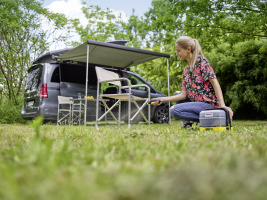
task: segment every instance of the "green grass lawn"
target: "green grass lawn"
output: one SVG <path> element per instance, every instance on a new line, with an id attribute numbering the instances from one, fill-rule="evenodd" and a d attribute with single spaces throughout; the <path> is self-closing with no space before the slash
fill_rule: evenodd
<path id="1" fill-rule="evenodd" d="M 119 131 L 116 125 L 101 125 L 98 132 L 93 126 L 83 127 L 76 126 L 72 127 L 67 126 L 43 125 L 39 127 L 38 123 L 31 125 L 0 125 L 0 200 L 10 199 L 29 200 L 97 199 L 103 200 L 110 199 L 128 200 L 137 199 L 151 200 L 158 199 L 183 199 L 187 200 L 196 199 L 221 199 L 225 200 L 267 199 L 267 121 L 234 121 L 234 132 L 216 132 L 210 131 L 200 132 L 196 126 L 193 130 L 181 130 L 179 121 L 174 121 L 171 126 L 167 124 L 152 124 L 149 128 L 146 124 L 133 125 L 129 131 L 124 124 Z"/>

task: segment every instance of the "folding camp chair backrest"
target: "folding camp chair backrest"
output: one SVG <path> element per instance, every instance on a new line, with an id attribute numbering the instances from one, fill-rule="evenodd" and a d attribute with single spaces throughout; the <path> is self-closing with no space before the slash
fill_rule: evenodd
<path id="1" fill-rule="evenodd" d="M 123 101 L 127 101 L 128 103 L 128 128 L 130 128 L 131 123 L 140 112 L 141 115 L 150 126 L 150 103 L 148 106 L 148 120 L 142 111 L 142 109 L 146 106 L 150 99 L 150 87 L 144 84 L 136 85 L 132 85 L 129 79 L 122 77 L 120 78 L 118 74 L 104 69 L 99 67 L 95 67 L 98 80 L 98 87 L 97 89 L 98 91 L 96 107 L 96 127 L 98 130 L 98 121 L 102 120 L 107 114 L 111 114 L 114 120 L 118 122 L 118 127 L 120 127 L 121 113 L 121 102 Z M 105 90 L 105 94 L 101 93 L 100 90 L 100 84 L 104 82 L 107 82 L 115 85 L 118 86 L 119 91 L 114 94 L 114 90 L 113 92 L 109 91 L 111 94 L 108 94 L 108 91 Z M 141 97 L 134 95 L 131 94 L 131 90 L 132 88 L 141 87 L 139 86 L 145 87 L 147 88 L 148 94 L 148 98 Z M 98 117 L 99 105 L 99 100 L 101 100 L 106 109 L 106 111 L 102 116 Z M 102 101 L 105 97 L 107 98 L 116 99 L 115 103 L 109 107 L 106 102 Z M 115 106 L 118 106 L 118 118 L 116 118 L 112 111 Z M 121 86 L 121 81 L 127 81 L 129 85 L 123 86 Z M 121 93 L 121 89 L 128 89 L 128 93 Z M 131 108 L 131 104 L 135 104 L 136 108 L 132 110 Z M 138 105 L 136 101 L 143 101 L 142 105 Z M 132 118 L 131 114 L 133 114 Z"/>
<path id="2" fill-rule="evenodd" d="M 68 120 L 69 125 L 71 122 L 72 113 L 71 112 L 73 102 L 72 99 L 74 98 L 70 97 L 58 96 L 58 110 L 57 123 L 58 125 L 64 121 L 65 121 L 65 125 L 66 123 L 67 118 Z M 65 105 L 66 106 L 61 106 L 61 105 Z"/>
<path id="3" fill-rule="evenodd" d="M 99 67 L 95 67 L 96 72 L 97 76 L 98 79 L 100 83 L 103 81 L 111 80 L 114 79 L 118 79 L 119 77 L 119 75 L 117 73 L 109 71 Z M 116 85 L 120 87 L 121 86 L 121 82 L 119 81 L 110 81 L 112 82 L 107 82 L 115 85 Z"/>

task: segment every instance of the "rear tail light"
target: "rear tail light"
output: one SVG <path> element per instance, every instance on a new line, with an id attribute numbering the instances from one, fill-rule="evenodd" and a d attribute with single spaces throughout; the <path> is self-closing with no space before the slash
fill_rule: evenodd
<path id="1" fill-rule="evenodd" d="M 40 98 L 48 98 L 47 88 L 47 84 L 43 84 L 41 87 L 40 92 Z"/>

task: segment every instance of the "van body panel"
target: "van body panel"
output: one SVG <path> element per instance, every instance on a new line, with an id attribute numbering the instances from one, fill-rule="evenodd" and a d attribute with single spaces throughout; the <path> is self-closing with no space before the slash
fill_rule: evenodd
<path id="1" fill-rule="evenodd" d="M 72 83 L 64 82 L 60 82 L 60 95 L 63 96 L 73 97 L 74 99 L 77 98 L 78 98 L 78 93 L 80 93 L 82 98 L 86 97 L 85 96 L 85 84 Z M 95 119 L 96 107 L 97 106 L 93 103 L 88 102 L 87 105 L 87 117 L 91 119 L 91 118 Z M 96 99 L 97 94 L 97 90 L 93 87 L 88 87 L 88 91 L 87 96 L 93 96 L 94 99 Z M 77 108 L 75 109 L 78 109 L 78 105 Z"/>

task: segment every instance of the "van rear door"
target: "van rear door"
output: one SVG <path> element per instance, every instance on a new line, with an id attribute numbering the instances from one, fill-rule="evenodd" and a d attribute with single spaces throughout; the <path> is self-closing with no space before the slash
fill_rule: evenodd
<path id="1" fill-rule="evenodd" d="M 28 71 L 27 81 L 26 82 L 24 96 L 24 107 L 27 114 L 32 116 L 33 117 L 38 114 L 39 109 L 40 95 L 40 89 L 42 81 L 42 76 L 43 66 L 41 65 L 37 65 L 33 67 Z"/>
<path id="2" fill-rule="evenodd" d="M 69 97 L 78 98 L 78 93 L 80 93 L 83 99 L 85 95 L 86 70 L 86 66 L 82 64 L 60 64 L 60 95 Z M 97 81 L 96 77 L 95 68 L 93 67 L 89 67 L 88 78 L 88 96 L 92 96 L 95 100 L 96 99 L 97 91 Z M 88 102 L 87 110 L 87 114 L 88 120 L 95 120 L 96 106 L 95 104 L 89 103 Z"/>

